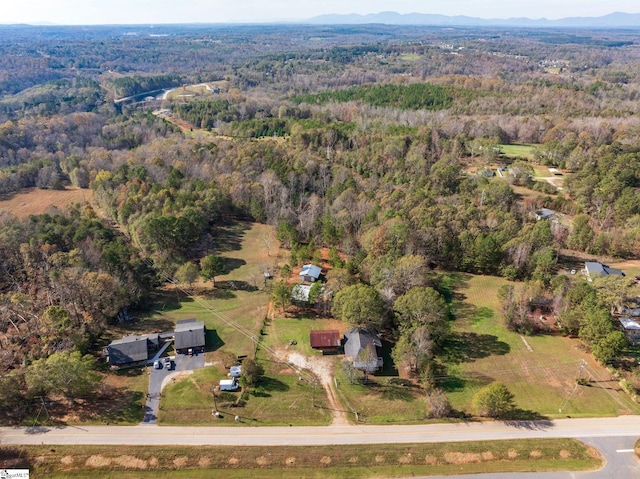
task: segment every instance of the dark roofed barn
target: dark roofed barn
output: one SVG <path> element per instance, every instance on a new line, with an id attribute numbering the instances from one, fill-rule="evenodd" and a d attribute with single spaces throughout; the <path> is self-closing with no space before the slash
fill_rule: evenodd
<path id="1" fill-rule="evenodd" d="M 205 344 L 205 331 L 204 322 L 193 319 L 189 319 L 176 322 L 174 340 L 174 347 L 177 353 L 182 354 L 188 353 L 190 348 L 194 352 L 203 352 Z"/>
<path id="2" fill-rule="evenodd" d="M 339 330 L 314 330 L 310 332 L 310 344 L 313 349 L 318 349 L 324 352 L 338 352 L 342 345 L 341 336 Z"/>
<path id="3" fill-rule="evenodd" d="M 157 350 L 159 346 L 159 334 L 148 334 L 150 335 L 139 336 L 133 335 L 124 337 L 121 339 L 112 341 L 107 347 L 106 351 L 108 358 L 108 363 L 114 366 L 118 366 L 140 362 L 144 362 L 148 360 L 149 350 Z"/>

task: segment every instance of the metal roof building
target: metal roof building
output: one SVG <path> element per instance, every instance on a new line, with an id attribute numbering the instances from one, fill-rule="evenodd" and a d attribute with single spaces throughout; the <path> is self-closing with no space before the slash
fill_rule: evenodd
<path id="1" fill-rule="evenodd" d="M 177 352 L 182 353 L 189 349 L 194 349 L 203 350 L 205 345 L 205 329 L 204 322 L 193 319 L 188 319 L 184 320 L 181 320 L 176 323 L 174 339 L 174 347 Z"/>
<path id="2" fill-rule="evenodd" d="M 302 269 L 299 274 L 302 280 L 309 282 L 314 282 L 318 280 L 321 274 L 322 269 L 318 266 L 311 264 L 307 264 L 302 267 Z"/>
<path id="3" fill-rule="evenodd" d="M 159 345 L 159 334 L 150 334 L 141 336 L 133 335 L 127 336 L 117 340 L 112 341 L 105 349 L 108 356 L 108 363 L 111 365 L 121 365 L 143 361 L 147 361 L 149 349 L 157 349 Z"/>

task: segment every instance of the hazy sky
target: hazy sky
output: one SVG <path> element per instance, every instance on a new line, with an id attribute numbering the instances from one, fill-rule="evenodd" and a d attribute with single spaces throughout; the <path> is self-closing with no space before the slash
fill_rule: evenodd
<path id="1" fill-rule="evenodd" d="M 0 23 L 24 23 L 47 22 L 66 24 L 186 23 L 191 22 L 215 23 L 220 22 L 265 22 L 277 20 L 304 19 L 327 13 L 377 13 L 383 11 L 429 13 L 449 15 L 464 15 L 485 18 L 498 18 L 521 17 L 554 19 L 572 16 L 600 16 L 615 12 L 640 13 L 640 0 L 393 0 L 168 0 L 1 0 Z"/>

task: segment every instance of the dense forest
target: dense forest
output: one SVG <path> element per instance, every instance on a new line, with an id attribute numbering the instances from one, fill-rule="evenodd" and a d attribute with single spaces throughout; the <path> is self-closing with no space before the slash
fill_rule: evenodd
<path id="1" fill-rule="evenodd" d="M 65 353 L 67 362 L 82 360 L 68 352 L 97 353 L 101 332 L 122 309 L 140 304 L 153 289 L 188 263 L 196 264 L 216 241 L 215 225 L 239 217 L 273 225 L 291 254 L 287 268 L 315 259 L 321 246 L 332 250 L 333 269 L 327 284 L 336 295 L 333 313 L 348 322 L 383 329 L 398 344 L 393 358 L 420 375 L 445 343 L 450 314 L 444 301 L 446 291 L 438 272 L 455 271 L 502 276 L 554 298 L 565 319 L 564 334 L 580 336 L 602 362 L 614 361 L 623 348 L 610 322 L 611 290 L 623 295 L 627 284 L 587 285 L 572 290 L 568 276 L 557 277 L 559 259 L 566 253 L 637 259 L 640 251 L 640 50 L 636 31 L 546 31 L 374 26 L 341 27 L 255 26 L 114 27 L 0 27 L 0 195 L 10 195 L 25 188 L 59 189 L 69 185 L 93 190 L 100 210 L 77 207 L 20 220 L 3 211 L 0 217 L 0 338 L 1 406 L 25 405 L 45 387 L 35 379 L 46 358 Z M 220 81 L 229 85 L 204 97 L 114 102 L 122 97 L 189 84 Z M 514 329 L 533 332 L 519 305 L 532 289 L 502 291 L 504 314 Z M 562 188 L 534 179 L 532 161 L 568 172 Z M 502 145 L 532 143 L 532 158 L 511 159 L 501 153 Z M 536 221 L 534 213 L 544 206 L 564 215 L 565 221 Z M 162 108 L 190 126 L 182 128 L 153 112 Z M 367 303 L 366 317 L 352 318 L 350 304 Z M 505 181 L 493 176 L 496 164 L 510 171 Z M 89 393 L 85 385 L 67 395 Z"/>

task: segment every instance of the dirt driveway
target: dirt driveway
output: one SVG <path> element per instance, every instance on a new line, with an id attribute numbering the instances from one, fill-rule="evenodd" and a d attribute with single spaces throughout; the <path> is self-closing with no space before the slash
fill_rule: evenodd
<path id="1" fill-rule="evenodd" d="M 319 380 L 326 394 L 333 416 L 332 425 L 349 425 L 349 422 L 340 402 L 337 397 L 334 385 L 334 358 L 329 356 L 305 356 L 298 352 L 281 351 L 279 354 L 286 358 L 287 362 L 301 368 L 312 372 Z"/>

